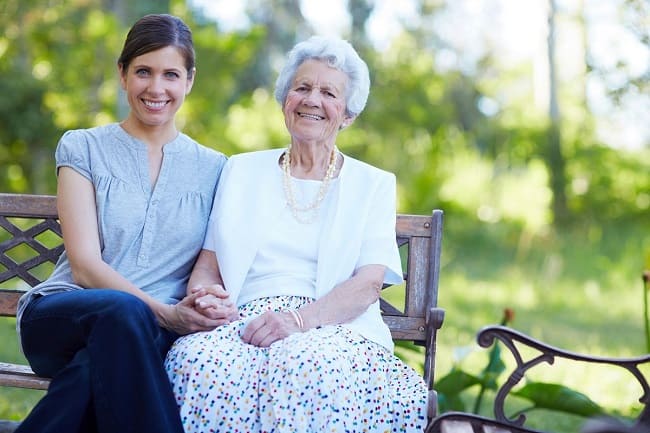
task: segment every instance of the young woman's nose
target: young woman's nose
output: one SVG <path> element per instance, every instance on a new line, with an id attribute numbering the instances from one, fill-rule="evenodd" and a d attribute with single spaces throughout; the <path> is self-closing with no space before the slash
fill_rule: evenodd
<path id="1" fill-rule="evenodd" d="M 160 94 L 164 93 L 164 81 L 162 76 L 152 76 L 150 81 L 149 82 L 148 91 L 153 94 Z"/>

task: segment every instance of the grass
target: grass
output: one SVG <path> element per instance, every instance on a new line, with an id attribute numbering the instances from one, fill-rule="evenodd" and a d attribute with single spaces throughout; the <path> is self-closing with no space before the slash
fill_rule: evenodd
<path id="1" fill-rule="evenodd" d="M 21 420 L 44 394 L 44 391 L 2 387 L 0 387 L 0 419 Z M 22 363 L 27 363 L 20 350 L 15 328 L 15 319 L 12 318 L 0 317 L 0 341 L 3 343 L 0 346 L 0 360 L 5 362 Z"/>
<path id="2" fill-rule="evenodd" d="M 486 363 L 488 352 L 475 344 L 475 334 L 483 325 L 500 322 L 504 308 L 512 308 L 516 313 L 512 327 L 558 347 L 580 352 L 613 357 L 639 355 L 646 352 L 643 323 L 641 271 L 648 265 L 644 262 L 650 243 L 649 222 L 610 224 L 606 230 L 596 230 L 590 225 L 575 226 L 560 233 L 527 234 L 519 227 L 495 224 L 491 225 L 462 222 L 461 218 L 448 213 L 445 218 L 445 232 L 439 303 L 446 311 L 445 323 L 439 333 L 435 375 L 438 379 L 457 364 L 468 372 L 478 373 Z M 628 414 L 639 408 L 636 399 L 641 392 L 628 375 L 621 371 L 560 363 L 552 368 L 540 368 L 536 380 L 563 384 L 586 393 L 600 404 L 616 413 Z M 43 392 L 0 388 L 0 419 L 22 419 Z M 531 427 L 558 433 L 575 433 L 585 420 L 579 417 L 541 412 L 530 415 Z M 0 356 L 4 359 L 22 360 L 16 340 L 13 319 L 0 319 Z M 421 372 L 421 356 L 400 347 L 397 353 Z M 490 417 L 489 401 L 483 405 L 483 413 Z M 468 402 L 474 400 L 471 391 L 467 396 Z"/>
<path id="3" fill-rule="evenodd" d="M 435 378 L 443 377 L 454 365 L 477 375 L 487 363 L 487 351 L 475 343 L 475 334 L 483 325 L 499 323 L 506 307 L 515 311 L 515 319 L 510 326 L 555 346 L 578 352 L 611 357 L 634 356 L 646 353 L 643 323 L 643 288 L 641 276 L 650 243 L 650 230 L 647 222 L 612 225 L 598 237 L 588 236 L 593 229 L 587 226 L 569 228 L 560 234 L 548 234 L 533 236 L 528 245 L 522 248 L 521 231 L 516 227 L 482 225 L 472 229 L 468 224 L 456 226 L 453 216 L 446 215 L 439 303 L 446 311 L 445 323 L 438 334 Z M 559 362 L 551 368 L 539 367 L 533 379 L 541 381 L 562 384 L 585 393 L 612 413 L 628 415 L 638 410 L 637 398 L 641 396 L 641 390 L 630 374 L 618 369 Z M 576 432 L 585 420 L 579 417 L 540 412 L 530 415 L 530 427 L 561 433 Z M 492 417 L 490 402 L 485 402 L 482 413 Z M 475 396 L 470 393 L 466 398 L 471 402 Z M 415 358 L 408 362 L 416 364 Z"/>

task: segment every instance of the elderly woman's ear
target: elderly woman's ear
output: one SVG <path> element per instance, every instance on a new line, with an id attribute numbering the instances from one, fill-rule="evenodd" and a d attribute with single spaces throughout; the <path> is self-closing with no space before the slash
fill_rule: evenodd
<path id="1" fill-rule="evenodd" d="M 347 116 L 340 125 L 339 130 L 341 130 L 351 125 L 354 121 L 356 117 L 357 116 Z"/>

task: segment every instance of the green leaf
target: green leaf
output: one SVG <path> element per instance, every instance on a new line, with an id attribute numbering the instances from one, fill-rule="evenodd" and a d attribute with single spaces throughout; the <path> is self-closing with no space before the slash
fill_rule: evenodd
<path id="1" fill-rule="evenodd" d="M 439 393 L 438 394 L 438 409 L 440 413 L 443 413 L 451 411 L 455 411 L 466 412 L 465 404 L 458 394 L 449 396 Z"/>
<path id="2" fill-rule="evenodd" d="M 497 343 L 490 352 L 488 363 L 480 375 L 481 381 L 485 388 L 495 390 L 497 389 L 497 379 L 506 368 L 506 367 L 501 357 L 501 350 L 499 345 Z"/>
<path id="3" fill-rule="evenodd" d="M 466 389 L 470 387 L 481 383 L 481 381 L 478 377 L 471 375 L 460 369 L 454 368 L 448 374 L 444 376 L 435 383 L 435 388 L 439 394 L 443 394 L 449 398 L 459 394 Z"/>
<path id="4" fill-rule="evenodd" d="M 530 382 L 520 389 L 516 391 L 511 392 L 511 394 L 530 400 L 536 408 L 540 408 L 553 410 L 588 417 L 605 414 L 603 409 L 596 403 L 583 394 L 562 385 L 556 384 L 537 382 Z"/>

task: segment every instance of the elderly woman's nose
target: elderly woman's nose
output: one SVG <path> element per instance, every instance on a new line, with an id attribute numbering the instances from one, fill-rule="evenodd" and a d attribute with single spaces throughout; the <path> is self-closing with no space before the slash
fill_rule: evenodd
<path id="1" fill-rule="evenodd" d="M 320 103 L 321 99 L 320 90 L 315 88 L 306 93 L 306 94 L 303 100 L 303 103 L 308 104 L 317 105 Z"/>

